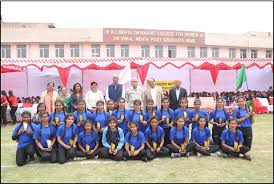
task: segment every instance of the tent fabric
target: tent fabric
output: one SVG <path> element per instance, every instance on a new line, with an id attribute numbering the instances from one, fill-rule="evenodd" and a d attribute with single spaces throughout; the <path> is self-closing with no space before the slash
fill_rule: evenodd
<path id="1" fill-rule="evenodd" d="M 204 69 L 208 70 L 218 66 L 219 70 L 224 70 L 239 69 L 244 63 L 247 69 L 256 65 L 259 69 L 269 65 L 273 68 L 273 62 L 272 58 L 150 58 L 128 57 L 124 58 L 103 58 L 81 59 L 19 59 L 15 59 L 3 58 L 1 61 L 1 66 L 16 66 L 22 68 L 33 66 L 41 70 L 44 67 L 53 67 L 68 68 L 75 67 L 81 70 L 93 69 L 98 70 L 120 70 L 124 68 L 128 62 L 131 62 L 131 69 L 135 69 L 148 64 L 153 65 L 159 69 L 160 69 L 168 65 L 171 65 L 176 68 L 181 68 L 185 66 L 185 65 L 189 65 L 196 69 Z"/>

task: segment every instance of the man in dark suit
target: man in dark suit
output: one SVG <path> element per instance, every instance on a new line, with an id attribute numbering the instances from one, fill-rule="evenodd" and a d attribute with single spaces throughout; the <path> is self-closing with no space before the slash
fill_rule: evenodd
<path id="1" fill-rule="evenodd" d="M 179 100 L 184 97 L 187 97 L 187 93 L 186 89 L 182 88 L 181 86 L 181 82 L 180 80 L 176 80 L 175 83 L 175 87 L 171 88 L 169 92 L 170 108 L 174 110 L 178 109 L 180 107 Z"/>

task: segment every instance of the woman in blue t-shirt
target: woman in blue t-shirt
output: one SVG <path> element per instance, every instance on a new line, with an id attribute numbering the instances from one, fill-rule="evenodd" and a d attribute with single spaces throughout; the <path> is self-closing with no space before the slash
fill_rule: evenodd
<path id="1" fill-rule="evenodd" d="M 99 137 L 95 130 L 94 126 L 92 121 L 87 120 L 84 124 L 84 129 L 81 133 L 80 131 L 77 141 L 78 149 L 76 152 L 76 156 L 79 157 L 84 157 L 87 159 L 91 159 L 98 155 L 99 153 Z"/>
<path id="2" fill-rule="evenodd" d="M 126 102 L 124 98 L 122 97 L 117 100 L 118 104 L 118 106 L 117 110 L 113 111 L 112 115 L 111 116 L 116 118 L 117 119 L 118 127 L 122 129 L 125 136 L 128 131 L 128 118 L 127 116 L 130 111 L 130 110 L 125 108 L 125 102 Z"/>
<path id="3" fill-rule="evenodd" d="M 189 142 L 189 128 L 188 130 L 187 126 L 184 126 L 185 122 L 185 120 L 183 116 L 179 116 L 174 119 L 175 126 L 171 128 L 170 133 L 170 142 L 172 143 L 167 145 L 171 153 L 171 158 L 174 158 L 184 156 L 189 157 L 189 152 L 193 151 L 193 147 L 195 146 L 193 142 Z"/>
<path id="4" fill-rule="evenodd" d="M 153 116 L 152 116 L 149 121 L 149 126 L 146 130 L 145 133 L 146 143 L 147 149 L 146 147 L 148 161 L 149 160 L 152 160 L 157 157 L 169 156 L 169 149 L 163 146 L 164 144 L 164 140 L 165 134 L 163 128 L 158 125 L 158 122 L 157 117 Z"/>
<path id="5" fill-rule="evenodd" d="M 192 132 L 191 139 L 195 144 L 194 151 L 195 152 L 196 152 L 198 157 L 203 156 L 201 155 L 212 156 L 221 156 L 221 153 L 217 150 L 219 150 L 219 146 L 217 145 L 211 145 L 210 142 L 211 133 L 209 128 L 205 126 L 206 122 L 206 118 L 202 116 L 201 115 L 198 119 L 198 127 L 194 128 Z"/>
<path id="6" fill-rule="evenodd" d="M 103 148 L 100 149 L 100 158 L 105 158 L 103 159 L 109 158 L 116 161 L 119 161 L 123 159 L 123 150 L 122 148 L 124 144 L 124 134 L 122 129 L 117 126 L 118 122 L 116 118 L 115 117 L 111 117 L 108 122 L 108 127 L 104 129 L 102 139 Z"/>
<path id="7" fill-rule="evenodd" d="M 56 130 L 54 125 L 50 124 L 48 121 L 49 117 L 49 113 L 47 112 L 43 112 L 40 114 L 41 122 L 37 127 L 34 132 L 33 138 L 34 138 L 37 148 L 37 150 L 39 154 L 36 154 L 39 156 L 40 160 L 41 161 L 45 161 L 43 160 L 50 161 L 51 163 L 55 163 L 57 158 L 55 144 L 56 140 L 55 133 L 56 135 Z"/>
<path id="8" fill-rule="evenodd" d="M 216 102 L 216 106 L 215 110 L 212 110 L 209 115 L 209 123 L 213 124 L 212 132 L 212 136 L 213 142 L 214 144 L 219 146 L 220 148 L 221 144 L 220 137 L 224 129 L 225 131 L 226 127 L 226 124 L 227 126 L 229 118 L 229 114 L 224 108 L 224 102 L 222 98 L 217 98 Z"/>
<path id="9" fill-rule="evenodd" d="M 223 153 L 229 154 L 235 157 L 242 157 L 243 159 L 250 160 L 251 162 L 251 157 L 247 153 L 250 149 L 246 146 L 243 145 L 243 141 L 244 141 L 242 132 L 241 131 L 236 129 L 237 127 L 237 123 L 235 119 L 231 119 L 229 122 L 229 128 L 224 130 L 221 135 L 220 139 L 221 139 L 222 146 L 221 150 L 222 148 Z"/>
<path id="10" fill-rule="evenodd" d="M 126 135 L 125 138 L 125 150 L 123 153 L 123 159 L 126 160 L 131 159 L 136 160 L 140 159 L 146 162 L 147 160 L 147 156 L 145 148 L 145 138 L 144 134 L 140 131 L 139 130 L 138 123 L 136 122 L 129 122 L 130 130 Z"/>
<path id="11" fill-rule="evenodd" d="M 256 114 L 253 112 L 249 112 L 249 108 L 248 110 L 246 103 L 246 100 L 244 96 L 239 96 L 237 99 L 238 106 L 239 108 L 233 110 L 233 114 L 232 115 L 234 119 L 236 119 L 238 125 L 238 129 L 243 133 L 243 136 L 244 140 L 243 145 L 247 146 L 250 150 L 251 149 L 253 136 L 252 129 L 252 125 L 251 116 L 253 116 Z"/>
<path id="12" fill-rule="evenodd" d="M 72 114 L 67 114 L 65 118 L 65 123 L 58 127 L 56 134 L 57 139 L 58 143 L 58 148 L 57 155 L 58 163 L 63 164 L 64 164 L 67 160 L 75 158 L 76 144 L 78 136 L 77 127 L 73 122 L 74 122 L 74 119 Z"/>
<path id="13" fill-rule="evenodd" d="M 54 112 L 50 114 L 49 121 L 52 125 L 54 125 L 56 129 L 61 125 L 64 124 L 65 119 L 66 115 L 64 104 L 65 103 L 61 100 L 57 99 L 55 102 L 55 108 Z"/>
<path id="14" fill-rule="evenodd" d="M 36 126 L 35 124 L 31 122 L 31 113 L 27 111 L 24 111 L 21 116 L 22 118 L 22 123 L 16 125 L 14 130 L 13 131 L 12 136 L 12 140 L 14 140 L 18 142 L 17 146 L 16 157 L 16 163 L 18 166 L 22 166 L 26 164 L 26 160 L 27 160 L 29 156 L 29 160 L 32 161 L 34 160 L 35 149 L 34 146 L 33 133 L 36 128 Z"/>

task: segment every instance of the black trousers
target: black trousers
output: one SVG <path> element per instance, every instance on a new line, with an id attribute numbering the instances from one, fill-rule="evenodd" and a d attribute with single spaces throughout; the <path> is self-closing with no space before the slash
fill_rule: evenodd
<path id="1" fill-rule="evenodd" d="M 219 150 L 219 146 L 217 145 L 209 145 L 209 150 L 206 150 L 200 147 L 193 142 L 190 144 L 194 144 L 195 145 L 194 148 L 194 152 L 198 152 L 204 155 L 209 156 L 211 152 L 212 153 L 213 153 Z"/>
<path id="2" fill-rule="evenodd" d="M 222 133 L 222 132 L 225 128 L 225 126 L 223 127 L 218 127 L 215 125 L 214 124 L 212 130 L 212 134 L 213 144 L 215 145 L 219 145 L 217 146 L 221 147 L 221 142 L 220 137 Z"/>
<path id="3" fill-rule="evenodd" d="M 161 152 L 153 152 L 148 148 L 146 148 L 147 156 L 148 160 L 152 160 L 156 158 L 156 157 L 160 157 L 169 156 L 170 154 L 170 152 L 168 148 L 164 147 L 162 147 L 160 151 Z"/>
<path id="4" fill-rule="evenodd" d="M 79 157 L 86 157 L 88 159 L 92 159 L 93 158 L 99 154 L 99 148 L 98 148 L 91 154 L 84 153 L 81 149 L 80 151 L 80 149 L 76 150 L 76 156 Z"/>
<path id="5" fill-rule="evenodd" d="M 7 120 L 6 113 L 7 107 L 5 106 L 1 106 L 1 124 L 2 122 L 4 126 L 5 125 L 7 124 Z"/>
<path id="6" fill-rule="evenodd" d="M 129 156 L 128 152 L 127 151 L 123 151 L 123 157 L 124 157 L 129 160 L 141 160 L 147 157 L 147 154 L 145 149 L 144 149 L 140 151 L 139 154 L 133 157 L 134 156 Z"/>
<path id="7" fill-rule="evenodd" d="M 242 146 L 242 148 L 241 146 L 239 152 L 235 152 L 228 149 L 229 148 L 223 147 L 221 148 L 222 152 L 227 153 L 225 154 L 229 154 L 235 157 L 239 157 L 239 154 L 243 154 L 247 153 L 250 149 L 246 146 Z"/>
<path id="8" fill-rule="evenodd" d="M 237 128 L 241 131 L 242 131 L 244 140 L 243 145 L 246 146 L 251 150 L 253 136 L 252 129 L 251 127 L 241 127 Z"/>
<path id="9" fill-rule="evenodd" d="M 193 151 L 195 151 L 195 143 L 191 142 L 189 142 L 186 146 L 186 153 Z M 179 153 L 179 149 L 174 146 L 175 145 L 169 144 L 167 146 L 168 150 L 169 148 L 170 153 Z"/>
<path id="10" fill-rule="evenodd" d="M 56 163 L 57 159 L 57 155 L 56 151 L 57 152 L 55 148 L 51 148 L 53 149 L 49 152 L 47 151 L 43 151 L 38 147 L 37 149 L 39 154 L 37 154 L 40 158 L 44 160 L 49 161 L 52 163 Z"/>
<path id="11" fill-rule="evenodd" d="M 31 144 L 25 147 L 26 148 L 17 149 L 16 154 L 16 163 L 18 166 L 22 166 L 26 164 L 26 161 L 29 155 L 29 157 L 34 157 L 35 151 L 34 146 L 35 145 Z"/>
<path id="12" fill-rule="evenodd" d="M 57 157 L 58 163 L 63 164 L 68 160 L 74 158 L 75 156 L 75 148 L 66 149 L 63 147 L 59 147 L 57 153 Z"/>
<path id="13" fill-rule="evenodd" d="M 109 159 L 117 161 L 121 161 L 123 158 L 123 149 L 118 150 L 116 154 L 117 155 L 109 154 L 109 148 L 105 147 L 104 147 L 100 149 L 99 157 L 105 159 Z"/>
<path id="14" fill-rule="evenodd" d="M 163 128 L 165 134 L 164 141 L 164 146 L 169 145 L 167 144 L 171 144 L 169 134 L 170 136 L 170 128 Z"/>
<path id="15" fill-rule="evenodd" d="M 16 124 L 17 123 L 16 114 L 15 116 L 16 111 L 18 108 L 18 106 L 12 106 L 11 109 L 10 113 L 12 121 L 13 121 L 13 124 Z"/>

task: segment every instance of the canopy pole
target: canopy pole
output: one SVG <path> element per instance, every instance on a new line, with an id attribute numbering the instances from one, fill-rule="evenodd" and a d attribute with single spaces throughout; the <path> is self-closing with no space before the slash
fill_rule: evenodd
<path id="1" fill-rule="evenodd" d="M 28 69 L 26 67 L 26 80 L 27 84 L 26 87 L 27 85 L 26 89 L 27 93 L 27 98 L 29 96 L 28 93 Z"/>
<path id="2" fill-rule="evenodd" d="M 189 83 L 190 93 L 191 95 L 191 69 L 189 65 Z"/>

